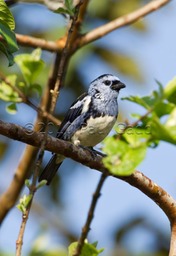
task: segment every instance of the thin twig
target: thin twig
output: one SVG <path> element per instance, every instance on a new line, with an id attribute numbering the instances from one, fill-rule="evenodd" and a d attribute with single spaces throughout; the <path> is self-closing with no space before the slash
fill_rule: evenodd
<path id="1" fill-rule="evenodd" d="M 78 256 L 81 255 L 81 252 L 83 248 L 85 240 L 87 237 L 88 233 L 90 230 L 90 226 L 92 221 L 94 217 L 94 214 L 96 206 L 98 202 L 98 200 L 101 195 L 100 193 L 106 178 L 108 177 L 107 173 L 105 172 L 103 172 L 101 176 L 95 191 L 93 195 L 92 199 L 88 213 L 86 221 L 82 229 L 81 235 L 78 241 L 78 246 L 77 244 L 76 253 L 75 251 L 74 256 Z"/>
<path id="2" fill-rule="evenodd" d="M 45 128 L 44 139 L 41 144 L 40 150 L 37 162 L 36 163 L 32 178 L 32 182 L 30 186 L 29 187 L 29 195 L 31 195 L 31 199 L 30 202 L 26 208 L 25 212 L 23 212 L 22 216 L 22 220 L 18 237 L 16 243 L 16 256 L 21 256 L 22 247 L 23 243 L 24 234 L 30 211 L 31 210 L 32 202 L 34 198 L 34 196 L 37 190 L 37 188 L 36 186 L 39 173 L 43 158 L 44 154 L 45 147 L 47 136 L 47 125 Z"/>
<path id="3" fill-rule="evenodd" d="M 52 93 L 52 101 L 51 106 L 50 113 L 53 113 L 54 109 L 55 108 L 59 92 L 59 90 L 61 87 L 63 83 L 68 62 L 70 55 L 70 50 L 72 46 L 71 42 L 73 41 L 73 38 L 76 38 L 78 30 L 78 27 L 76 26 L 80 8 L 83 2 L 83 0 L 80 0 L 76 7 L 75 8 L 75 12 L 73 17 L 72 18 L 71 24 L 69 29 L 65 45 L 61 53 L 59 66 L 58 71 L 58 76 L 54 89 Z"/>

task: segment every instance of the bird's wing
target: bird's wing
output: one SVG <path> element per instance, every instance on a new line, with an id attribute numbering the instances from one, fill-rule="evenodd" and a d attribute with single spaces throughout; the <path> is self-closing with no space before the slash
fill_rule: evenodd
<path id="1" fill-rule="evenodd" d="M 86 99 L 89 97 L 87 93 L 85 93 L 78 97 L 77 99 L 70 107 L 67 113 L 66 114 L 64 119 L 61 124 L 57 133 L 57 138 L 58 138 L 62 139 L 64 134 L 64 133 L 73 121 L 82 114 L 85 110 L 84 111 Z"/>

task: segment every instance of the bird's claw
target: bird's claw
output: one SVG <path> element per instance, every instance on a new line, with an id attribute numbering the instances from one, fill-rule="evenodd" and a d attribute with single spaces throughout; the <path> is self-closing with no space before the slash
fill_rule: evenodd
<path id="1" fill-rule="evenodd" d="M 84 149 L 89 151 L 91 155 L 94 159 L 98 156 L 96 155 L 99 155 L 103 157 L 104 157 L 107 155 L 94 149 L 90 147 L 86 147 L 81 145 L 79 146 Z"/>

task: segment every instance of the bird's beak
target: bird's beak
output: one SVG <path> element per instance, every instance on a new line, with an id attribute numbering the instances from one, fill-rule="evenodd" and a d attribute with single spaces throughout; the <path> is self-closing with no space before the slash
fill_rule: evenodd
<path id="1" fill-rule="evenodd" d="M 114 91 L 119 91 L 119 90 L 124 88 L 127 86 L 125 84 L 119 81 L 115 81 L 117 82 L 113 82 L 112 86 L 111 84 L 111 89 L 116 90 Z"/>

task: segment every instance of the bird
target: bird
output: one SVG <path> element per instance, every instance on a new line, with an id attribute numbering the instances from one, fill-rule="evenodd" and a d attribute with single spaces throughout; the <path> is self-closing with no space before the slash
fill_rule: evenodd
<path id="1" fill-rule="evenodd" d="M 87 92 L 78 97 L 76 101 L 71 105 L 64 118 L 59 128 L 57 133 L 56 138 L 72 142 L 74 145 L 84 147 L 93 150 L 93 147 L 100 143 L 109 133 L 113 127 L 117 119 L 118 113 L 118 100 L 119 91 L 126 86 L 118 77 L 110 74 L 103 74 L 91 82 Z M 46 166 L 43 170 L 39 177 L 39 182 L 46 179 L 46 184 L 49 185 L 54 177 L 57 171 L 65 158 L 64 156 L 54 153 Z"/>

